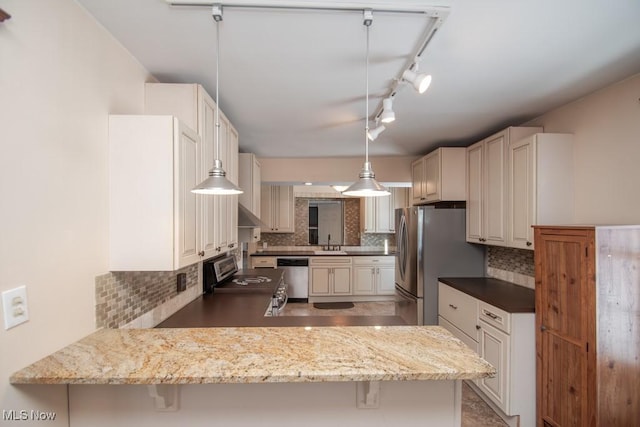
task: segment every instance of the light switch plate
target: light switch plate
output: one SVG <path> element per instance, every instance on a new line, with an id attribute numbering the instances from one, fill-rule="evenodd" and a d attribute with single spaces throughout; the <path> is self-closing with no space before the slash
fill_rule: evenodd
<path id="1" fill-rule="evenodd" d="M 28 314 L 27 297 L 26 286 L 22 286 L 2 292 L 2 300 L 5 330 L 7 330 L 28 321 L 29 317 Z"/>

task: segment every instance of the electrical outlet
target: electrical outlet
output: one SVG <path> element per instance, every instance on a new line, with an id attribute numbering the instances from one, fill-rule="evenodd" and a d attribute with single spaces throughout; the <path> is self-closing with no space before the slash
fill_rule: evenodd
<path id="1" fill-rule="evenodd" d="M 177 275 L 177 291 L 178 293 L 182 292 L 186 290 L 186 273 L 180 273 L 178 274 Z"/>
<path id="2" fill-rule="evenodd" d="M 4 319 L 5 329 L 7 330 L 23 323 L 29 320 L 27 301 L 27 297 L 26 286 L 22 286 L 6 291 L 2 292 L 2 299 Z"/>

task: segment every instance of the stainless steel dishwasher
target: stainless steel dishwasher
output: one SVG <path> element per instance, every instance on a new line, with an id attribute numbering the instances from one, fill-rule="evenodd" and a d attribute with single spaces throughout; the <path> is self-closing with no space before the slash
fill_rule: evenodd
<path id="1" fill-rule="evenodd" d="M 308 258 L 300 257 L 277 257 L 277 269 L 284 269 L 284 281 L 287 286 L 287 292 L 290 302 L 308 302 L 308 297 L 309 280 L 308 277 L 308 267 L 309 263 Z"/>

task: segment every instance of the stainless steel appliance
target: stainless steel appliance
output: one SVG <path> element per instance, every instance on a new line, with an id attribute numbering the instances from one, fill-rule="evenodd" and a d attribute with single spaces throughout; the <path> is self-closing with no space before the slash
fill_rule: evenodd
<path id="1" fill-rule="evenodd" d="M 465 209 L 453 208 L 437 208 L 433 206 L 423 206 L 397 209 L 395 215 L 397 253 L 395 274 L 396 292 L 396 314 L 402 317 L 408 324 L 429 325 L 438 323 L 438 277 L 484 277 L 485 261 L 484 246 L 466 243 L 465 230 Z"/>
<path id="2" fill-rule="evenodd" d="M 284 280 L 287 286 L 287 291 L 290 301 L 303 302 L 308 302 L 308 290 L 309 286 L 308 271 L 309 259 L 304 257 L 277 257 L 277 269 L 284 269 Z"/>
<path id="3" fill-rule="evenodd" d="M 234 255 L 227 255 L 220 257 L 208 260 L 203 263 L 203 289 L 204 293 L 244 292 L 265 293 L 271 293 L 271 300 L 269 305 L 266 309 L 265 316 L 277 316 L 282 310 L 288 302 L 287 287 L 286 283 L 283 279 L 278 283 L 274 283 L 272 279 L 261 273 L 261 270 L 246 270 L 238 271 L 237 263 Z"/>

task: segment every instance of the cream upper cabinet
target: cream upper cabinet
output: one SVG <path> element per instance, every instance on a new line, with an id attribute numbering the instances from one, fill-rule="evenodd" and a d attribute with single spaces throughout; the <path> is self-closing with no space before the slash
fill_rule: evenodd
<path id="1" fill-rule="evenodd" d="M 239 153 L 239 186 L 243 189 L 244 193 L 239 196 L 239 202 L 253 213 L 256 217 L 260 218 L 261 181 L 260 164 L 256 157 L 253 153 Z"/>
<path id="2" fill-rule="evenodd" d="M 573 203 L 574 194 L 573 175 L 573 136 L 568 134 L 552 134 L 538 133 L 510 144 L 508 151 L 508 195 L 509 203 L 507 211 L 508 246 L 525 249 L 534 249 L 532 225 L 571 224 L 574 218 Z"/>
<path id="3" fill-rule="evenodd" d="M 465 183 L 466 179 L 465 156 L 465 147 L 441 147 L 428 154 L 412 163 L 412 184 L 413 188 L 412 203 L 416 205 L 446 201 L 458 201 L 465 200 Z"/>
<path id="4" fill-rule="evenodd" d="M 466 151 L 466 187 L 467 225 L 466 238 L 468 242 L 505 246 L 507 242 L 507 159 L 507 152 L 510 140 L 522 138 L 542 130 L 536 127 L 510 127 L 468 147 Z"/>
<path id="5" fill-rule="evenodd" d="M 293 190 L 293 186 L 279 186 L 263 185 L 261 188 L 261 221 L 265 224 L 267 228 L 262 228 L 262 233 L 291 233 L 295 232 L 295 204 Z"/>
<path id="6" fill-rule="evenodd" d="M 361 230 L 365 233 L 395 233 L 395 209 L 407 206 L 408 193 L 408 189 L 403 187 L 391 187 L 387 189 L 392 193 L 388 196 L 378 197 L 367 197 L 361 198 L 361 212 L 360 216 L 361 222 Z"/>
<path id="7" fill-rule="evenodd" d="M 200 198 L 189 191 L 199 183 L 200 173 L 199 167 L 200 139 L 196 133 L 172 116 L 114 116 L 109 116 L 109 271 L 173 271 L 199 261 L 204 254 L 202 243 L 202 224 Z"/>
<path id="8" fill-rule="evenodd" d="M 214 159 L 219 157 L 227 174 L 227 178 L 234 183 L 238 183 L 237 170 L 238 134 L 224 114 L 220 111 L 220 138 L 218 150 L 215 144 L 215 122 L 216 104 L 202 86 L 195 84 L 181 84 L 147 83 L 145 87 L 145 113 L 150 114 L 169 114 L 175 116 L 192 129 L 197 130 L 201 142 L 199 157 L 199 183 L 208 177 L 208 171 L 213 168 Z M 222 253 L 237 246 L 237 202 L 237 196 L 219 196 L 201 195 L 202 232 L 204 256 L 206 258 Z"/>

